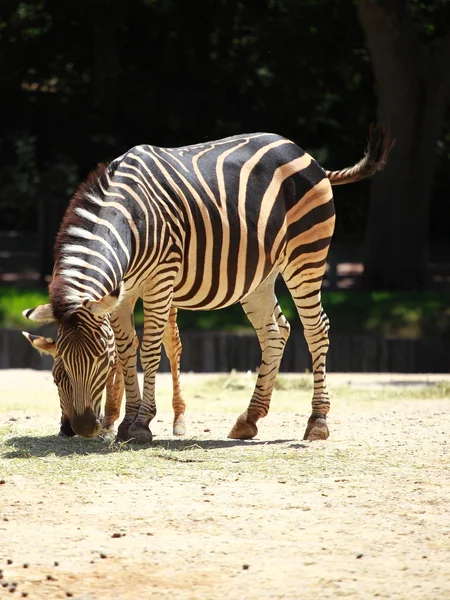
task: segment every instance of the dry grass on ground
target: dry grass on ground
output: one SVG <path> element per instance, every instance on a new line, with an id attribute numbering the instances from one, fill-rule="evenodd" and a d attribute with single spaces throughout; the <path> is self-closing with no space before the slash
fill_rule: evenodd
<path id="1" fill-rule="evenodd" d="M 0 567 L 2 573 L 0 597 L 26 594 L 30 599 L 53 598 L 144 600 L 151 598 L 185 600 L 336 598 L 446 599 L 450 597 L 450 513 L 448 509 L 449 469 L 450 383 L 423 376 L 330 376 L 333 403 L 330 418 L 331 439 L 310 444 L 301 440 L 310 405 L 310 378 L 280 376 L 270 414 L 261 424 L 258 438 L 246 443 L 225 438 L 236 417 L 247 405 L 255 378 L 242 374 L 182 377 L 188 408 L 188 437 L 175 440 L 171 434 L 170 379 L 164 375 L 158 378 L 158 415 L 152 427 L 156 439 L 150 448 L 135 447 L 107 440 L 59 439 L 57 397 L 49 372 L 0 371 L 1 406 L 0 435 Z M 16 582 L 14 595 L 6 591 Z"/>

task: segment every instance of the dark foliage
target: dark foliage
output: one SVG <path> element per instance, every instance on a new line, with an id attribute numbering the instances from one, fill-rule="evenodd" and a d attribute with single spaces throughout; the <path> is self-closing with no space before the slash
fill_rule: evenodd
<path id="1" fill-rule="evenodd" d="M 0 70 L 2 77 L 0 136 L 0 229 L 36 230 L 39 222 L 52 244 L 66 205 L 77 186 L 100 161 L 111 160 L 138 142 L 169 146 L 192 143 L 247 131 L 272 131 L 289 137 L 313 154 L 326 169 L 337 169 L 356 162 L 365 146 L 369 124 L 378 119 L 372 67 L 355 5 L 345 0 L 198 0 L 194 3 L 180 0 L 137 0 L 128 3 L 115 0 L 3 0 L 0 12 Z M 368 203 L 368 182 L 335 191 L 338 218 L 336 237 L 339 242 L 361 242 L 364 235 Z M 436 149 L 439 155 L 432 201 L 431 225 L 433 243 L 447 237 L 450 217 L 449 187 L 450 127 L 448 122 Z M 413 1 L 408 3 L 422 40 L 431 45 L 446 31 L 444 3 Z"/>

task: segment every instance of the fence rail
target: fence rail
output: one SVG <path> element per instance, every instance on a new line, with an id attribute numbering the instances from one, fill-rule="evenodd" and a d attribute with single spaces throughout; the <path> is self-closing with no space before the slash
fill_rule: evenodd
<path id="1" fill-rule="evenodd" d="M 328 355 L 327 366 L 329 372 L 387 372 L 410 373 L 446 373 L 450 371 L 450 339 L 435 337 L 426 337 L 414 340 L 382 338 L 365 334 L 351 335 L 332 333 L 330 337 L 331 345 Z M 260 350 L 255 334 L 251 332 L 247 333 L 192 331 L 181 332 L 183 347 L 181 371 L 206 372 L 227 372 L 233 369 L 241 371 L 254 370 L 260 365 Z M 17 368 L 52 369 L 52 359 L 48 356 L 41 356 L 25 339 L 17 329 L 0 329 L 0 369 Z M 298 331 L 292 333 L 286 347 L 281 367 L 283 372 L 303 372 L 311 369 L 310 357 L 302 334 Z M 39 329 L 39 334 L 52 337 L 56 334 L 53 326 L 47 326 Z M 167 358 L 163 355 L 159 370 L 165 372 L 170 370 Z M 140 338 L 143 332 L 137 331 Z"/>

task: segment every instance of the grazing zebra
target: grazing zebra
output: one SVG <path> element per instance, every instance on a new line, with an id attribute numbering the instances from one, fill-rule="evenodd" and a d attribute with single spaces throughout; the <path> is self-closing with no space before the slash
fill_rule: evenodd
<path id="1" fill-rule="evenodd" d="M 155 375 L 160 359 L 161 344 L 168 330 L 179 339 L 176 327 L 176 307 L 193 310 L 218 309 L 240 302 L 256 331 L 263 354 L 255 388 L 248 408 L 237 420 L 228 437 L 246 440 L 257 435 L 257 421 L 267 414 L 277 372 L 290 329 L 274 294 L 274 279 L 281 274 L 295 302 L 312 359 L 314 386 L 311 413 L 304 436 L 306 440 L 325 439 L 329 436 L 326 418 L 330 405 L 325 380 L 329 322 L 322 308 L 320 291 L 335 220 L 335 213 L 331 186 L 359 181 L 384 167 L 390 140 L 382 127 L 373 128 L 364 158 L 353 166 L 340 171 L 324 171 L 315 160 L 293 142 L 281 136 L 267 133 L 247 134 L 181 148 L 165 148 L 146 145 L 136 146 L 98 171 L 81 186 L 68 207 L 55 243 L 55 276 L 50 286 L 50 304 L 40 307 L 41 318 L 58 322 L 57 348 L 71 383 L 74 400 L 71 428 L 81 435 L 96 435 L 96 418 L 91 406 L 106 377 L 105 365 L 112 364 L 114 353 L 110 341 L 114 330 L 126 388 L 126 414 L 118 430 L 118 438 L 147 443 L 153 438 L 148 425 L 155 415 Z M 143 298 L 144 330 L 140 353 L 144 372 L 144 388 L 141 400 L 136 371 L 136 350 L 133 343 L 133 311 L 135 296 Z M 114 312 L 112 323 L 107 315 Z"/>

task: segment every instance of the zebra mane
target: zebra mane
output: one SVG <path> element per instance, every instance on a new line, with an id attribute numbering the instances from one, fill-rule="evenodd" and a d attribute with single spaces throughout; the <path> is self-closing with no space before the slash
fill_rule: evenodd
<path id="1" fill-rule="evenodd" d="M 108 178 L 113 175 L 114 168 L 108 163 L 99 163 L 96 169 L 91 171 L 85 181 L 81 183 L 73 195 L 63 217 L 54 245 L 54 259 L 55 263 L 52 281 L 49 288 L 53 313 L 57 322 L 69 324 L 76 321 L 77 317 L 74 313 L 80 306 L 80 293 L 71 294 L 71 285 L 59 274 L 60 262 L 63 257 L 63 247 L 73 241 L 69 230 L 75 227 L 87 228 L 95 224 L 85 219 L 79 213 L 79 209 L 84 209 L 97 216 L 101 208 L 95 199 L 104 197 L 104 191 L 108 186 Z"/>
<path id="2" fill-rule="evenodd" d="M 56 264 L 61 256 L 62 247 L 72 240 L 68 231 L 70 227 L 75 227 L 79 226 L 86 227 L 86 222 L 78 213 L 77 209 L 82 208 L 89 210 L 92 214 L 97 215 L 101 207 L 92 200 L 93 197 L 103 197 L 105 188 L 108 184 L 107 179 L 112 173 L 108 163 L 99 163 L 96 169 L 90 172 L 85 181 L 81 183 L 73 195 L 70 201 L 63 218 L 54 245 L 54 259 Z"/>

